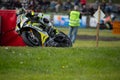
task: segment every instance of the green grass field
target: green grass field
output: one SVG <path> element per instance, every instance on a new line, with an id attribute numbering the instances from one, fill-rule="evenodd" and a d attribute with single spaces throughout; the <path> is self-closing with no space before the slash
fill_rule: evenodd
<path id="1" fill-rule="evenodd" d="M 76 40 L 75 44 L 73 44 L 73 47 L 67 48 L 44 47 L 12 47 L 8 46 L 0 47 L 0 80 L 120 80 L 120 41 L 100 41 L 99 43 L 99 47 L 96 47 L 96 41 L 94 40 Z M 94 29 L 79 29 L 78 35 L 96 35 L 96 30 Z M 111 37 L 116 37 L 120 38 L 120 35 L 114 34 L 112 34 L 112 31 L 107 30 L 103 30 L 101 31 L 100 32 L 100 36 Z M 67 35 L 68 32 L 68 29 L 64 28 L 60 28 L 60 30 L 64 31 Z"/>
<path id="2" fill-rule="evenodd" d="M 96 40 L 86 40 L 88 41 L 84 40 L 86 41 L 82 40 L 76 40 L 76 41 L 73 45 L 73 47 L 96 47 Z M 120 40 L 118 41 L 103 41 L 99 40 L 98 44 L 99 42 L 98 46 L 101 47 L 120 47 Z M 99 37 L 109 37 L 116 38 L 120 38 L 120 34 L 113 34 L 112 30 L 99 30 Z M 96 36 L 96 29 L 92 29 L 88 28 L 89 29 L 80 28 L 78 31 L 78 35 L 85 35 Z M 67 35 L 68 33 L 69 30 L 66 28 L 59 28 L 61 29 L 57 28 L 60 30 L 66 33 Z"/>

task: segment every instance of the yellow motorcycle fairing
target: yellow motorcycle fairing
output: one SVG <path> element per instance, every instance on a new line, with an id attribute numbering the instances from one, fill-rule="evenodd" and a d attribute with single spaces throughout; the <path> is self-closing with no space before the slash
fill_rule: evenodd
<path id="1" fill-rule="evenodd" d="M 44 46 L 44 44 L 47 40 L 47 39 L 50 37 L 42 32 L 39 32 L 41 38 L 42 46 Z"/>

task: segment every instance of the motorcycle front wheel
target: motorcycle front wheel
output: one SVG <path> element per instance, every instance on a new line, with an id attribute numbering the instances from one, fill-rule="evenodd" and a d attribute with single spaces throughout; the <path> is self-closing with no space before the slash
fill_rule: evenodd
<path id="1" fill-rule="evenodd" d="M 29 29 L 21 32 L 23 33 L 21 35 L 24 41 L 27 45 L 32 47 L 37 46 L 42 46 L 42 44 L 39 32 L 35 31 L 37 30 L 31 29 Z"/>

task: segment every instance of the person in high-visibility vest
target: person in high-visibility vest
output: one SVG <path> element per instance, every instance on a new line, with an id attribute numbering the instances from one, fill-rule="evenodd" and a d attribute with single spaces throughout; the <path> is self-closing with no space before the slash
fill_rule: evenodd
<path id="1" fill-rule="evenodd" d="M 80 15 L 79 7 L 78 6 L 74 6 L 74 10 L 70 11 L 69 16 L 69 24 L 70 28 L 69 26 L 69 32 L 68 36 L 74 44 L 76 37 L 78 30 L 78 28 L 80 25 L 81 13 Z"/>

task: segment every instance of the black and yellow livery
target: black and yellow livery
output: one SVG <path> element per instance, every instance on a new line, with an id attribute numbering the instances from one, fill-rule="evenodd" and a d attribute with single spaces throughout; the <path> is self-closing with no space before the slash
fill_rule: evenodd
<path id="1" fill-rule="evenodd" d="M 23 13 L 21 12 L 18 13 L 22 13 L 17 15 L 17 23 L 16 30 L 22 37 L 25 43 L 29 46 L 41 46 L 56 47 L 71 47 L 72 45 L 71 41 L 66 34 L 65 34 L 54 27 L 48 19 L 44 18 L 42 13 L 35 13 L 32 11 L 29 12 L 23 11 Z"/>

